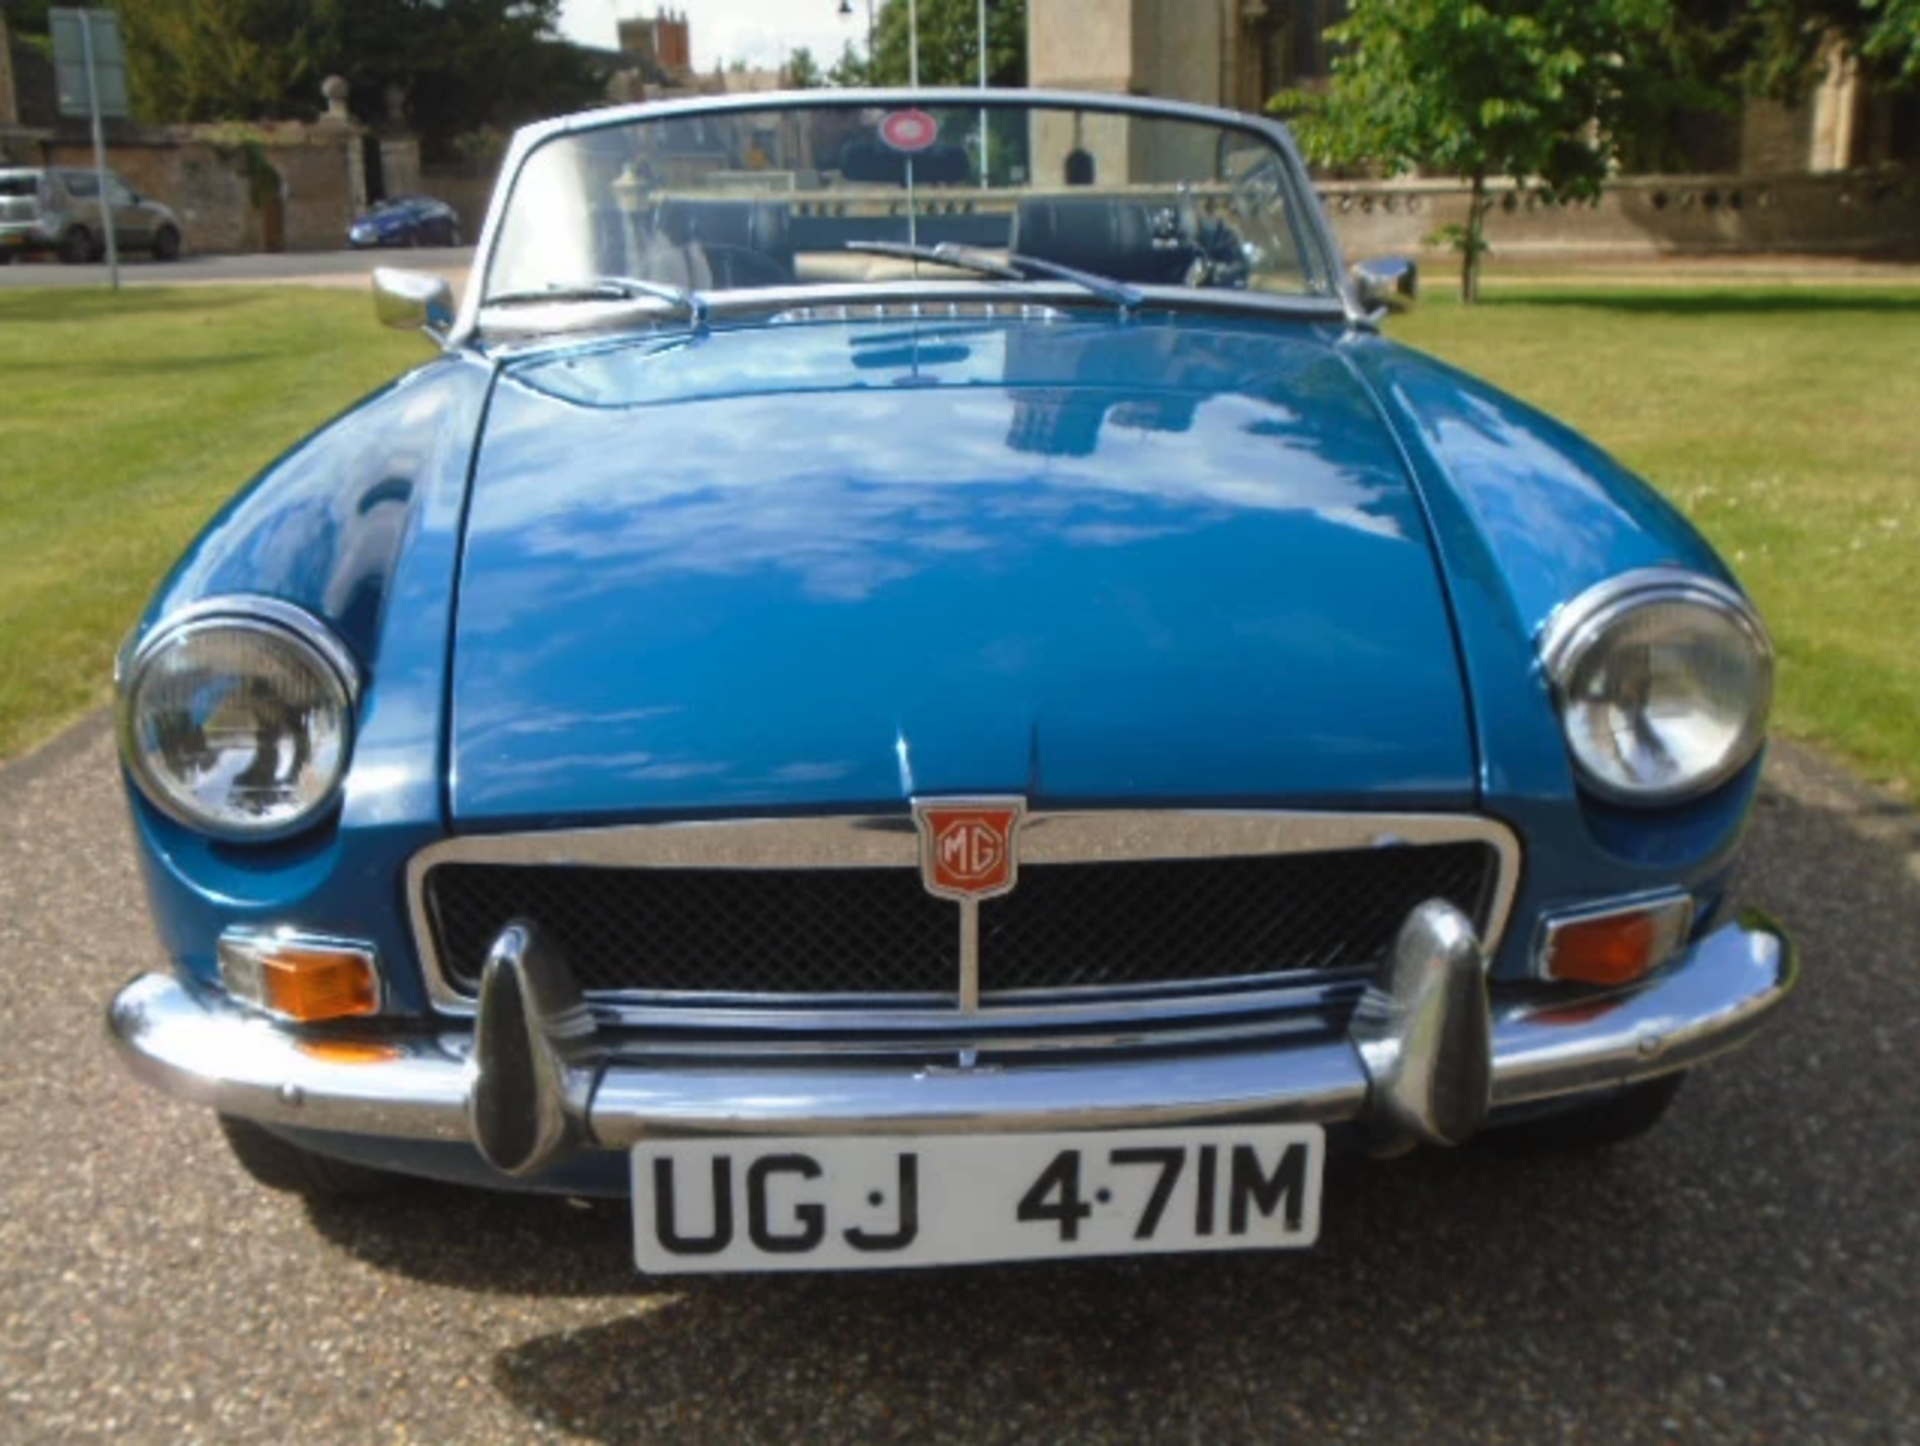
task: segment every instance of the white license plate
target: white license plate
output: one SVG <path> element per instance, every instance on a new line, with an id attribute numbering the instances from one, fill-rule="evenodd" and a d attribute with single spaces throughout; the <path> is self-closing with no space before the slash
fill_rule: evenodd
<path id="1" fill-rule="evenodd" d="M 1077 1256 L 1102 1256 L 1311 1246 L 1318 1236 L 1324 1149 L 1323 1131 L 1317 1126 L 1245 1125 L 1124 1131 L 982 1136 L 703 1139 L 642 1144 L 631 1153 L 637 1265 L 648 1273 L 872 1269 Z"/>

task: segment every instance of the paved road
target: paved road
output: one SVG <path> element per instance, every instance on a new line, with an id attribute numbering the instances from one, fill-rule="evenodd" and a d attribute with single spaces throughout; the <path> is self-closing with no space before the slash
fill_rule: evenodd
<path id="1" fill-rule="evenodd" d="M 293 282 L 339 285 L 363 285 L 375 266 L 388 265 L 462 275 L 473 257 L 471 248 L 417 249 L 230 256 L 185 256 L 173 263 L 158 264 L 139 253 L 121 260 L 122 285 Z M 70 266 L 49 260 L 0 265 L 0 289 L 107 287 L 111 278 L 106 263 Z"/>
<path id="2" fill-rule="evenodd" d="M 1660 1132 L 1610 1157 L 1519 1163 L 1480 1152 L 1339 1165 L 1330 1174 L 1324 1247 L 1312 1254 L 652 1286 L 632 1277 L 621 1211 L 434 1189 L 375 1207 L 317 1209 L 254 1189 L 228 1161 L 210 1119 L 138 1088 L 108 1058 L 99 1012 L 113 986 L 152 958 L 104 727 L 98 720 L 0 776 L 0 943 L 9 989 L 0 1092 L 0 1440 L 23 1441 L 1097 1441 L 1920 1442 L 1920 822 L 1807 760 L 1788 759 L 1757 818 L 1748 892 L 1798 929 L 1810 977 L 1775 1033 L 1694 1079 Z"/>

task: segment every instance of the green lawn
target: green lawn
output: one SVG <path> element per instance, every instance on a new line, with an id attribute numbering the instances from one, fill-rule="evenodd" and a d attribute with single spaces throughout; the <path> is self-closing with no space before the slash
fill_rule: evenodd
<path id="1" fill-rule="evenodd" d="M 1391 326 L 1393 335 L 1481 373 L 1582 428 L 1671 494 L 1727 553 L 1766 611 L 1782 656 L 1779 722 L 1785 732 L 1826 744 L 1870 776 L 1910 791 L 1920 780 L 1920 287 L 1663 284 L 1652 274 L 1625 285 L 1568 278 L 1490 281 L 1488 303 L 1468 312 L 1441 296 Z M 184 541 L 237 485 L 318 421 L 428 353 L 422 340 L 378 331 L 364 293 L 301 289 L 134 289 L 123 292 L 0 292 L 0 672 L 0 758 L 28 748 L 107 696 L 112 649 Z"/>
<path id="2" fill-rule="evenodd" d="M 1562 278 L 1556 285 L 1497 284 L 1477 310 L 1440 300 L 1392 323 L 1391 334 L 1495 381 L 1588 433 L 1671 496 L 1724 552 L 1764 610 L 1781 656 L 1776 722 L 1780 732 L 1825 744 L 1868 776 L 1909 794 L 1920 781 L 1920 284 L 1902 288 L 1712 285 L 1582 286 Z"/>
<path id="3" fill-rule="evenodd" d="M 299 288 L 143 288 L 0 292 L 0 657 L 0 758 L 19 753 L 108 697 L 112 654 L 146 598 L 185 544 L 224 499 L 307 429 L 431 352 L 424 341 L 378 329 L 367 293 Z"/>

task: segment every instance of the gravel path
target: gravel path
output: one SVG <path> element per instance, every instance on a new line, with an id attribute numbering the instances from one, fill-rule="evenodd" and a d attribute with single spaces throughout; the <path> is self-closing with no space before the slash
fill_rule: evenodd
<path id="1" fill-rule="evenodd" d="M 1755 827 L 1747 893 L 1798 933 L 1808 979 L 1775 1029 L 1751 1049 L 1696 1076 L 1659 1132 L 1611 1157 L 1521 1163 L 1474 1151 L 1377 1164 L 1337 1160 L 1329 1177 L 1323 1245 L 1316 1253 L 652 1286 L 630 1274 L 626 1218 L 618 1208 L 430 1189 L 373 1207 L 319 1209 L 254 1188 L 228 1160 L 211 1118 L 137 1087 L 109 1057 L 100 1015 L 116 984 L 154 961 L 105 725 L 98 718 L 0 774 L 0 937 L 12 986 L 0 1066 L 0 1441 L 47 1441 L 1224 1441 L 1920 1441 L 1920 820 L 1801 753 L 1783 751 Z"/>

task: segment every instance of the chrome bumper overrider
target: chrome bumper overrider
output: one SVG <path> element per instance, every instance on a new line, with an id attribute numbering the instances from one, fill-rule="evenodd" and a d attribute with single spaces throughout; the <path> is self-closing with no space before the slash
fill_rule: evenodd
<path id="1" fill-rule="evenodd" d="M 474 1034 L 386 1036 L 377 1050 L 335 1051 L 234 1006 L 225 996 L 154 974 L 135 978 L 110 1006 L 109 1030 L 135 1075 L 177 1097 L 271 1125 L 393 1138 L 471 1142 L 498 1168 L 520 1176 L 544 1169 L 578 1146 L 620 1150 L 650 1136 L 727 1132 L 806 1134 L 1022 1131 L 1163 1125 L 1242 1118 L 1369 1125 L 1383 1138 L 1456 1144 L 1474 1133 L 1489 1109 L 1591 1091 L 1685 1068 L 1744 1042 L 1795 983 L 1792 945 L 1772 924 L 1751 916 L 1718 929 L 1642 984 L 1596 1001 L 1488 1000 L 1484 957 L 1467 921 L 1448 905 L 1433 902 L 1415 910 L 1343 1037 L 1319 1036 L 1192 1055 L 1146 1048 L 1134 1057 L 1000 1066 L 736 1062 L 654 1063 L 622 1058 L 582 1004 L 564 960 L 527 925 L 508 927 L 488 962 Z"/>

